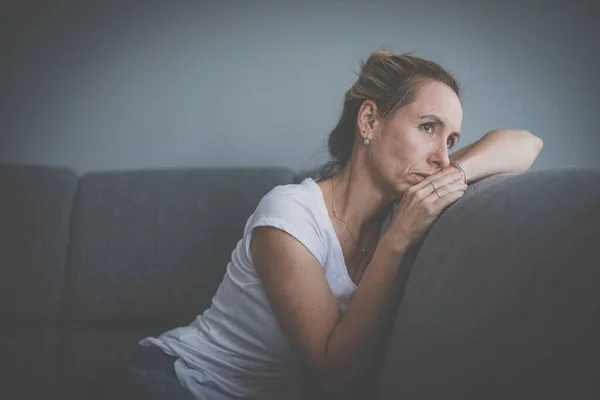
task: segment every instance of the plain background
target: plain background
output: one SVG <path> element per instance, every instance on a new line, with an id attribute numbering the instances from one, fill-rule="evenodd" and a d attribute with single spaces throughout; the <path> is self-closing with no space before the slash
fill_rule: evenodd
<path id="1" fill-rule="evenodd" d="M 591 1 L 371 1 L 82 1 L 76 2 L 4 0 L 0 8 L 0 163 L 19 163 L 70 167 L 79 173 L 102 170 L 192 167 L 280 166 L 304 171 L 327 161 L 326 139 L 340 115 L 344 92 L 355 82 L 360 61 L 379 48 L 412 53 L 437 61 L 455 75 L 463 89 L 464 116 L 460 148 L 494 128 L 524 128 L 543 138 L 544 149 L 531 169 L 571 166 L 600 166 L 598 120 L 600 101 L 600 35 L 598 7 Z"/>

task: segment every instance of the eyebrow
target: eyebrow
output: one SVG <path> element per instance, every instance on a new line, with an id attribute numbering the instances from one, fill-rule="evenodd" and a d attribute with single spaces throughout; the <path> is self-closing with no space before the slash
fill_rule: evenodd
<path id="1" fill-rule="evenodd" d="M 431 114 L 427 115 L 424 115 L 420 116 L 420 118 L 421 120 L 426 119 L 430 119 L 443 128 L 447 125 L 445 123 L 442 119 L 435 115 Z M 460 133 L 458 132 L 453 132 L 449 135 L 452 135 L 453 134 L 457 136 L 457 138 L 460 138 Z"/>

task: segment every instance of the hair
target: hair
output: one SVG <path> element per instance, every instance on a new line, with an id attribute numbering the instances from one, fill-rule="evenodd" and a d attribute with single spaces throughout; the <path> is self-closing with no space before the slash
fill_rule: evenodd
<path id="1" fill-rule="evenodd" d="M 460 90 L 457 82 L 452 75 L 437 63 L 415 56 L 410 53 L 396 54 L 388 51 L 378 50 L 371 54 L 366 61 L 361 61 L 361 70 L 356 82 L 345 94 L 342 114 L 336 126 L 330 134 L 328 140 L 328 147 L 331 160 L 320 168 L 319 179 L 331 178 L 347 165 L 352 155 L 357 134 L 357 119 L 359 110 L 363 102 L 369 99 L 375 102 L 380 116 L 384 121 L 392 117 L 401 107 L 413 103 L 419 90 L 428 81 L 438 81 L 446 84 L 460 97 Z"/>

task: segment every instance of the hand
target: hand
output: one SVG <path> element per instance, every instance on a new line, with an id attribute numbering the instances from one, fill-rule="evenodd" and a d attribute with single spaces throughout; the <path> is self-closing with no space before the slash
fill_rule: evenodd
<path id="1" fill-rule="evenodd" d="M 445 208 L 463 196 L 467 186 L 464 182 L 463 173 L 453 166 L 449 166 L 443 170 L 426 178 L 422 181 L 406 190 L 394 214 L 386 235 L 393 235 L 395 241 L 402 239 L 411 244 L 419 239 L 427 229 Z M 434 184 L 437 189 L 438 195 L 434 189 Z"/>

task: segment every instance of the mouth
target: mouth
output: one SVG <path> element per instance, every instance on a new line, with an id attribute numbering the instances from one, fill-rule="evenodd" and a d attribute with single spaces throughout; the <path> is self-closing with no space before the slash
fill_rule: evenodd
<path id="1" fill-rule="evenodd" d="M 417 176 L 421 179 L 419 180 L 422 180 L 428 177 L 430 175 L 418 173 L 413 174 Z"/>

